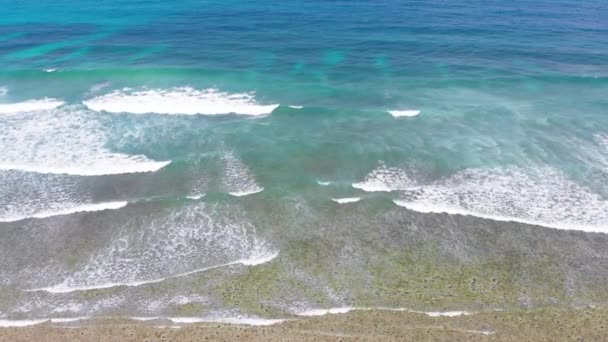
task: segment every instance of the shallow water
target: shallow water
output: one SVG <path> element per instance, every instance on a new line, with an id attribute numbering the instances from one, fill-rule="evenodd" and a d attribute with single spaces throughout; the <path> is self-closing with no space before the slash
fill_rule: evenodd
<path id="1" fill-rule="evenodd" d="M 608 22 L 608 6 L 598 1 L 470 1 L 447 4 L 441 1 L 285 1 L 202 1 L 123 3 L 61 0 L 43 4 L 31 0 L 4 4 L 0 29 L 0 318 L 33 319 L 53 317 L 126 316 L 270 319 L 337 307 L 397 307 L 430 311 L 602 302 L 607 294 L 596 286 L 608 277 L 604 264 L 608 226 Z"/>

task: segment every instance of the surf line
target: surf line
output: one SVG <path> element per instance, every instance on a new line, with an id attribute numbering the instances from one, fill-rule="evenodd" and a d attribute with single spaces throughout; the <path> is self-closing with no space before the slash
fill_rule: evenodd
<path id="1" fill-rule="evenodd" d="M 199 269 L 170 276 L 156 279 L 141 281 L 137 281 L 122 283 L 108 283 L 96 285 L 82 286 L 74 287 L 61 284 L 48 287 L 23 290 L 26 292 L 33 292 L 42 291 L 52 293 L 68 293 L 72 292 L 102 289 L 125 286 L 126 287 L 135 287 L 147 284 L 152 284 L 161 282 L 169 279 L 182 277 L 197 273 L 219 268 L 240 264 L 246 266 L 254 266 L 266 263 L 272 260 L 278 256 L 279 250 L 269 255 L 258 258 L 241 259 L 231 262 Z"/>

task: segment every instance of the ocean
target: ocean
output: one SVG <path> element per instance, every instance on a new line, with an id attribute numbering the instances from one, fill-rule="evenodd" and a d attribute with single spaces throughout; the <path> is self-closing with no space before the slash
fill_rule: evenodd
<path id="1" fill-rule="evenodd" d="M 593 305 L 607 301 L 608 265 L 608 173 L 608 2 L 588 0 L 483 1 L 403 0 L 362 1 L 161 1 L 0 0 L 0 325 L 19 325 L 48 319 L 75 320 L 87 317 L 121 317 L 168 320 L 175 324 L 209 321 L 248 324 L 270 324 L 295 317 L 339 313 L 357 309 L 381 308 L 439 314 L 528 307 Z"/>

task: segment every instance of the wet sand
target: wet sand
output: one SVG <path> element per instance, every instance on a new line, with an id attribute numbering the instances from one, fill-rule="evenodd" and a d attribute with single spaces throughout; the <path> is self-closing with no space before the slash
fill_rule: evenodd
<path id="1" fill-rule="evenodd" d="M 541 341 L 605 341 L 608 336 L 608 308 L 585 308 L 577 309 L 547 308 L 530 310 L 487 312 L 455 317 L 430 317 L 426 315 L 406 312 L 376 311 L 355 311 L 348 313 L 290 320 L 280 324 L 261 327 L 239 326 L 210 323 L 183 326 L 179 328 L 152 326 L 142 322 L 114 319 L 78 322 L 78 326 L 67 324 L 62 325 L 47 323 L 28 327 L 0 329 L 0 341 L 50 341 L 151 341 L 236 341 L 376 341 L 380 340 L 395 341 Z"/>

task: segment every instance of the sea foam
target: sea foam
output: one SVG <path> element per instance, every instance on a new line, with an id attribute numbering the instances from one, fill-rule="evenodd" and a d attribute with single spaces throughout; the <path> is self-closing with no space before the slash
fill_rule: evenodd
<path id="1" fill-rule="evenodd" d="M 73 322 L 90 319 L 90 317 L 72 317 L 70 318 L 46 318 L 40 319 L 18 320 L 14 320 L 0 319 L 0 327 L 23 327 L 36 325 L 48 322 L 55 323 L 68 323 Z"/>
<path id="2" fill-rule="evenodd" d="M 137 114 L 154 113 L 158 114 L 209 115 L 230 114 L 253 115 L 260 115 L 269 114 L 280 105 L 276 104 L 264 105 L 258 103 L 253 95 L 248 93 L 238 93 L 232 94 L 213 89 L 199 90 L 189 87 L 167 89 L 148 89 L 137 91 L 133 91 L 129 89 L 117 90 L 105 95 L 82 101 L 90 110 L 117 113 L 130 113 Z"/>
<path id="3" fill-rule="evenodd" d="M 415 180 L 411 177 L 409 173 L 402 169 L 388 166 L 381 162 L 377 168 L 367 175 L 362 182 L 354 183 L 353 182 L 352 187 L 368 192 L 389 192 L 399 190 L 405 190 L 417 187 Z"/>
<path id="4" fill-rule="evenodd" d="M 406 308 L 396 307 L 357 307 L 346 306 L 342 307 L 310 309 L 295 312 L 295 315 L 302 316 L 322 316 L 330 314 L 342 314 L 354 311 L 370 311 L 374 310 L 385 311 L 406 312 L 426 315 L 430 317 L 454 317 L 474 314 L 477 312 L 461 311 L 423 311 Z"/>
<path id="5" fill-rule="evenodd" d="M 22 102 L 5 104 L 0 104 L 0 114 L 9 114 L 25 112 L 47 111 L 61 106 L 65 103 L 64 101 L 52 98 L 43 98 L 45 99 L 34 100 L 30 100 Z"/>
<path id="6" fill-rule="evenodd" d="M 0 156 L 0 170 L 18 170 L 30 172 L 90 176 L 157 171 L 170 163 L 170 161 L 153 161 L 142 155 L 130 155 L 110 151 L 105 147 L 110 134 L 92 114 L 73 107 L 64 107 L 48 111 L 35 113 L 29 112 L 0 115 L 0 148 L 3 152 Z"/>
<path id="7" fill-rule="evenodd" d="M 538 169 L 526 170 L 518 168 L 505 169 L 466 169 L 449 177 L 421 187 L 413 191 L 404 191 L 394 203 L 415 211 L 426 213 L 442 213 L 468 215 L 499 221 L 511 221 L 560 229 L 568 229 L 592 232 L 608 232 L 608 201 L 589 189 L 566 178 L 563 174 L 551 169 Z"/>
<path id="8" fill-rule="evenodd" d="M 389 110 L 391 111 L 387 111 L 394 117 L 412 117 L 416 116 L 420 114 L 420 110 Z"/>
<path id="9" fill-rule="evenodd" d="M 240 197 L 255 194 L 263 191 L 265 189 L 258 185 L 254 177 L 248 167 L 232 152 L 226 152 L 222 158 L 223 168 L 222 183 L 223 191 L 235 197 Z"/>
<path id="10" fill-rule="evenodd" d="M 240 265 L 251 267 L 267 263 L 275 259 L 279 253 L 266 242 L 256 236 L 254 227 L 239 214 L 230 209 L 226 212 L 216 213 L 215 206 L 208 206 L 201 202 L 193 202 L 192 206 L 176 209 L 168 214 L 160 213 L 152 216 L 150 221 L 142 226 L 142 222 L 126 222 L 139 226 L 139 231 L 120 226 L 120 222 L 113 222 L 116 226 L 126 233 L 115 238 L 109 245 L 93 252 L 81 270 L 74 272 L 54 285 L 35 288 L 28 291 L 44 291 L 52 293 L 64 293 L 123 286 L 132 287 L 156 283 L 229 266 Z M 49 280 L 39 276 L 38 282 L 53 282 L 54 274 L 48 274 Z"/>
<path id="11" fill-rule="evenodd" d="M 302 311 L 296 313 L 296 315 L 301 316 L 321 316 L 329 314 L 342 314 L 347 313 L 353 310 L 357 310 L 357 308 L 349 307 L 334 307 L 336 308 L 331 308 L 325 309 L 321 308 L 315 309 L 310 309 Z"/>
<path id="12" fill-rule="evenodd" d="M 120 201 L 122 202 L 107 202 L 103 203 L 81 204 L 75 204 L 70 207 L 54 210 L 41 211 L 27 216 L 0 217 L 0 222 L 12 222 L 30 218 L 36 218 L 38 219 L 71 214 L 83 212 L 90 212 L 108 210 L 118 209 L 126 206 L 129 203 Z"/>
<path id="13" fill-rule="evenodd" d="M 0 327 L 6 328 L 7 327 L 23 327 L 35 325 L 43 323 L 48 321 L 47 319 L 43 319 L 21 320 L 14 320 L 0 319 Z"/>
<path id="14" fill-rule="evenodd" d="M 287 321 L 284 319 L 266 319 L 257 317 L 239 316 L 234 316 L 232 317 L 229 316 L 225 317 L 169 317 L 168 319 L 174 323 L 181 324 L 208 323 L 219 323 L 235 325 L 263 326 L 267 326 L 281 323 Z"/>
<path id="15" fill-rule="evenodd" d="M 350 198 L 332 198 L 332 202 L 333 201 L 337 203 L 342 204 L 354 203 L 359 201 L 362 199 L 359 197 L 354 197 Z"/>
<path id="16" fill-rule="evenodd" d="M 72 286 L 64 284 L 60 284 L 53 286 L 28 290 L 28 292 L 43 291 L 51 293 L 68 293 L 72 292 L 103 289 L 117 287 L 135 287 L 143 285 L 158 283 L 170 279 L 182 277 L 223 267 L 226 267 L 234 265 L 254 266 L 269 262 L 278 256 L 279 252 L 269 252 L 265 255 L 257 255 L 250 258 L 246 258 L 222 264 L 198 269 L 165 277 L 147 280 L 124 282 L 106 283 L 84 286 Z"/>
<path id="17" fill-rule="evenodd" d="M 606 133 L 599 133 L 593 136 L 597 143 L 599 143 L 607 152 L 608 150 L 608 134 Z"/>

